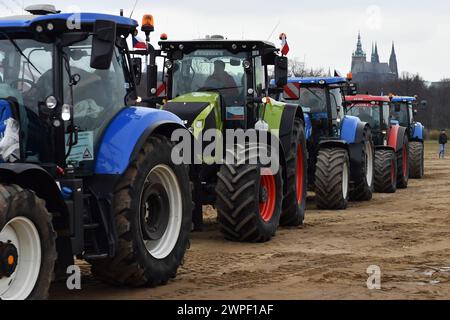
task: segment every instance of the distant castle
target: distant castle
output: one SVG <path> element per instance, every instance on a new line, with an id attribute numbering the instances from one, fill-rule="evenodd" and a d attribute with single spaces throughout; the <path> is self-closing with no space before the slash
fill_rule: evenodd
<path id="1" fill-rule="evenodd" d="M 361 36 L 359 32 L 356 51 L 352 54 L 352 65 L 351 69 L 353 76 L 355 82 L 384 81 L 388 81 L 397 79 L 399 75 L 398 72 L 398 67 L 394 44 L 392 44 L 392 49 L 389 63 L 381 63 L 378 52 L 378 45 L 375 43 L 372 47 L 371 61 L 367 61 L 366 53 L 365 53 L 362 48 Z"/>

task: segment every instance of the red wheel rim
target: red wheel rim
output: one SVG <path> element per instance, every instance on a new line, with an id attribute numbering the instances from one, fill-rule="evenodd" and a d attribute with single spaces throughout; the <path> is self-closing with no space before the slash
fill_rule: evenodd
<path id="1" fill-rule="evenodd" d="M 408 167 L 407 169 L 408 160 L 407 155 L 408 157 L 407 152 L 407 147 L 405 144 L 403 151 L 403 174 L 405 178 L 407 175 Z"/>
<path id="2" fill-rule="evenodd" d="M 297 200 L 299 204 L 303 201 L 304 181 L 304 161 L 303 154 L 301 146 L 299 146 L 297 150 L 296 172 L 296 180 Z"/>
<path id="3" fill-rule="evenodd" d="M 271 175 L 265 175 L 261 177 L 260 187 L 262 192 L 265 193 L 264 197 L 260 197 L 260 201 L 259 206 L 260 214 L 265 222 L 269 222 L 271 219 L 274 213 L 276 202 L 276 187 L 275 176 Z"/>

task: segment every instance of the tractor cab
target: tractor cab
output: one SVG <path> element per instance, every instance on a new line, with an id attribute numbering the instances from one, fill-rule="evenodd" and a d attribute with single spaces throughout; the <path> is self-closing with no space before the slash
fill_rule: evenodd
<path id="1" fill-rule="evenodd" d="M 10 112 L 17 126 L 20 149 L 15 152 L 12 157 L 7 154 L 1 160 L 5 162 L 23 162 L 58 166 L 62 168 L 71 165 L 84 174 L 94 174 L 95 153 L 107 126 L 116 115 L 136 100 L 133 72 L 130 67 L 126 38 L 135 31 L 138 25 L 136 21 L 123 17 L 100 14 L 81 13 L 77 14 L 59 13 L 48 7 L 33 6 L 28 9 L 30 14 L 26 16 L 1 18 L 0 27 L 0 84 L 1 112 Z M 5 128 L 4 133 L 12 131 Z"/>
<path id="2" fill-rule="evenodd" d="M 391 126 L 390 109 L 390 101 L 388 97 L 382 96 L 360 95 L 356 95 L 354 96 L 346 96 L 346 114 L 360 118 L 363 121 L 369 123 L 372 133 L 372 137 L 375 145 L 384 145 L 387 140 Z"/>
<path id="3" fill-rule="evenodd" d="M 344 91 L 348 84 L 348 80 L 342 77 L 332 77 L 328 78 L 324 77 L 289 78 L 288 83 L 284 88 L 282 96 L 282 100 L 288 102 L 298 104 L 302 107 L 303 111 L 308 114 L 313 128 L 312 133 L 314 141 L 318 142 L 321 138 L 328 137 L 339 137 L 340 131 L 340 125 L 345 115 L 343 105 Z"/>
<path id="4" fill-rule="evenodd" d="M 220 36 L 214 36 L 210 38 L 188 41 L 160 41 L 158 55 L 164 58 L 164 70 L 159 81 L 166 86 L 166 98 L 169 102 L 162 109 L 176 113 L 194 132 L 210 129 L 252 129 L 262 116 L 262 98 L 269 96 L 269 66 L 275 66 L 275 74 L 277 83 L 282 87 L 287 79 L 287 58 L 279 55 L 278 50 L 272 43 L 262 41 L 240 40 L 227 40 Z M 159 91 L 152 87 L 147 91 L 151 93 Z M 150 85 L 158 81 L 149 81 Z"/>

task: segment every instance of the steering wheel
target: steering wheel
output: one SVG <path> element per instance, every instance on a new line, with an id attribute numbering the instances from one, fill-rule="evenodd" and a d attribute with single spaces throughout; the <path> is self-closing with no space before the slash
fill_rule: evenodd
<path id="1" fill-rule="evenodd" d="M 36 81 L 35 83 L 34 81 L 27 79 L 17 79 L 12 81 L 8 84 L 12 87 L 18 89 L 17 86 L 20 83 L 26 83 L 30 85 L 31 87 L 27 92 L 37 87 Z M 22 90 L 23 92 L 23 87 Z"/>

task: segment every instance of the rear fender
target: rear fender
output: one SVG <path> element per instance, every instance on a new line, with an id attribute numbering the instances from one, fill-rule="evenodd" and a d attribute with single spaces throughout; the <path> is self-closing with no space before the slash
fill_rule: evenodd
<path id="1" fill-rule="evenodd" d="M 414 125 L 413 129 L 411 133 L 411 137 L 410 137 L 412 141 L 418 141 L 423 142 L 424 140 L 424 126 L 419 122 L 415 122 Z"/>
<path id="2" fill-rule="evenodd" d="M 0 182 L 7 184 L 14 184 L 18 185 L 24 189 L 32 190 L 40 198 L 45 200 L 47 210 L 54 215 L 53 221 L 55 229 L 58 231 L 69 230 L 69 212 L 55 179 L 45 170 L 41 167 L 33 164 L 18 164 L 4 163 L 0 165 Z"/>
<path id="3" fill-rule="evenodd" d="M 389 133 L 388 141 L 388 145 L 397 152 L 403 148 L 404 142 L 407 132 L 407 128 L 398 126 L 399 125 L 393 125 L 395 126 L 391 126 L 390 135 Z"/>
<path id="4" fill-rule="evenodd" d="M 95 175 L 122 175 L 135 158 L 147 139 L 156 132 L 164 134 L 170 138 L 174 129 L 186 129 L 180 118 L 169 112 L 147 108 L 137 107 L 131 107 L 123 110 L 111 121 L 102 138 L 96 159 L 95 170 Z"/>

